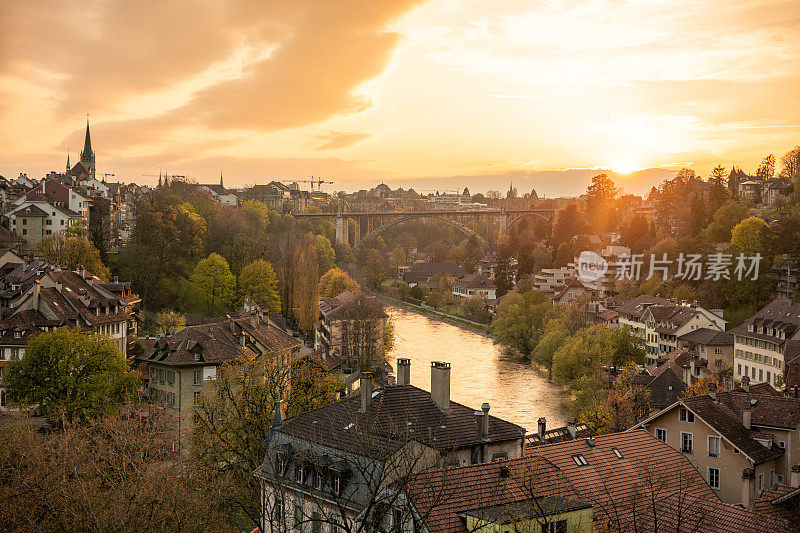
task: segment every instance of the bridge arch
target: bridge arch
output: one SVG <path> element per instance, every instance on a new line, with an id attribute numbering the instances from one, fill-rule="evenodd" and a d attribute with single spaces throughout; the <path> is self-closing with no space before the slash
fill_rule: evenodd
<path id="1" fill-rule="evenodd" d="M 385 223 L 362 236 L 354 246 L 352 251 L 356 252 L 362 247 L 362 243 L 381 234 L 383 232 L 390 228 L 409 221 L 420 220 L 433 220 L 446 223 L 468 237 L 475 236 L 485 249 L 489 249 L 489 243 L 480 235 L 469 227 L 448 218 L 442 216 L 432 215 L 426 215 L 419 213 L 412 215 L 390 219 Z"/>
<path id="2" fill-rule="evenodd" d="M 535 219 L 543 220 L 552 224 L 553 220 L 550 218 L 540 213 L 534 212 L 529 212 L 525 213 L 519 213 L 508 217 L 506 223 L 505 232 L 510 233 L 511 229 L 516 225 L 523 219 Z"/>

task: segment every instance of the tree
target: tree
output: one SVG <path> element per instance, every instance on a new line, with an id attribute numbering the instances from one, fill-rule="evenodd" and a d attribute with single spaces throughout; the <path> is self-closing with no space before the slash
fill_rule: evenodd
<path id="1" fill-rule="evenodd" d="M 650 392 L 645 387 L 632 383 L 632 378 L 639 373 L 635 364 L 627 364 L 617 375 L 611 388 L 602 399 L 586 406 L 580 414 L 580 419 L 586 423 L 594 430 L 601 434 L 622 432 L 631 427 L 644 415 L 650 411 Z"/>
<path id="2" fill-rule="evenodd" d="M 191 280 L 200 296 L 208 303 L 209 311 L 213 313 L 214 306 L 218 301 L 228 306 L 235 298 L 236 278 L 231 272 L 227 261 L 220 255 L 212 253 L 205 259 L 199 261 L 192 274 Z"/>
<path id="3" fill-rule="evenodd" d="M 524 357 L 529 358 L 536 347 L 543 332 L 546 316 L 552 305 L 550 298 L 544 293 L 533 290 L 522 294 L 513 291 L 501 298 L 498 304 L 496 317 L 491 327 L 491 331 L 495 339 L 495 343 L 502 344 L 516 350 Z"/>
<path id="4" fill-rule="evenodd" d="M 319 282 L 318 257 L 314 245 L 308 242 L 303 242 L 294 253 L 295 257 L 294 261 L 295 267 L 294 273 L 293 292 L 294 316 L 303 331 L 310 339 L 313 335 L 314 327 L 319 315 Z"/>
<path id="5" fill-rule="evenodd" d="M 709 243 L 715 243 L 728 242 L 731 236 L 731 229 L 747 216 L 747 208 L 743 206 L 736 201 L 732 199 L 725 202 L 713 215 L 712 220 L 702 233 L 702 237 Z"/>
<path id="6" fill-rule="evenodd" d="M 552 232 L 552 242 L 555 245 L 567 242 L 574 236 L 583 233 L 584 224 L 581 218 L 577 203 L 570 203 L 560 209 L 556 214 Z"/>
<path id="7" fill-rule="evenodd" d="M 113 342 L 99 335 L 82 333 L 74 329 L 61 328 L 38 334 L 29 340 L 24 358 L 12 362 L 8 370 L 8 393 L 14 402 L 29 405 L 36 405 L 46 416 L 68 420 L 83 420 L 111 413 L 122 403 L 135 397 L 139 382 L 135 374 L 128 370 L 124 358 Z"/>
<path id="8" fill-rule="evenodd" d="M 0 469 L 3 473 L 0 485 L 0 520 L 4 531 L 32 531 L 43 528 L 54 531 L 118 532 L 125 531 L 178 531 L 192 533 L 207 531 L 234 532 L 243 529 L 229 522 L 227 510 L 220 504 L 223 495 L 235 488 L 222 475 L 213 480 L 201 479 L 193 465 L 170 450 L 176 439 L 174 428 L 160 411 L 146 406 L 135 406 L 144 416 L 118 414 L 40 431 L 38 425 L 26 418 L 6 417 L 0 421 Z"/>
<path id="9" fill-rule="evenodd" d="M 335 264 L 336 256 L 333 248 L 329 239 L 323 235 L 315 235 L 313 243 L 319 257 L 317 259 L 319 271 L 326 272 Z"/>
<path id="10" fill-rule="evenodd" d="M 762 161 L 757 170 L 756 175 L 759 179 L 764 180 L 769 179 L 773 177 L 775 172 L 775 156 L 772 154 L 767 155 L 769 156 L 764 157 Z"/>
<path id="11" fill-rule="evenodd" d="M 60 232 L 41 239 L 34 248 L 34 252 L 42 255 L 46 261 L 59 263 L 71 269 L 75 269 L 81 266 L 93 274 L 101 278 L 108 279 L 109 271 L 102 261 L 98 250 L 86 237 L 73 235 L 64 232 Z"/>
<path id="12" fill-rule="evenodd" d="M 709 392 L 710 384 L 713 384 L 717 392 L 724 392 L 725 390 L 722 386 L 718 377 L 716 376 L 707 375 L 697 378 L 687 387 L 682 396 L 684 398 L 690 398 L 698 396 L 706 396 Z"/>
<path id="13" fill-rule="evenodd" d="M 319 292 L 321 297 L 334 297 L 347 290 L 356 293 L 360 291 L 360 285 L 340 268 L 334 267 L 327 271 L 320 280 L 319 285 Z"/>
<path id="14" fill-rule="evenodd" d="M 761 253 L 763 257 L 765 252 L 766 236 L 768 229 L 768 225 L 763 219 L 756 217 L 750 217 L 737 224 L 733 229 L 731 235 L 731 244 L 736 246 L 746 255 L 751 256 L 757 253 Z"/>
<path id="15" fill-rule="evenodd" d="M 514 287 L 515 273 L 511 262 L 512 256 L 512 252 L 510 242 L 508 235 L 501 235 L 497 242 L 497 253 L 495 271 L 494 278 L 495 276 L 496 293 L 498 297 L 501 297 Z"/>
<path id="16" fill-rule="evenodd" d="M 263 259 L 258 259 L 243 268 L 239 277 L 239 293 L 241 298 L 248 297 L 264 309 L 272 311 L 279 311 L 281 307 L 280 302 L 280 297 L 278 291 L 278 282 L 276 274 L 271 264 Z"/>
<path id="17" fill-rule="evenodd" d="M 371 287 L 375 289 L 379 289 L 382 282 L 388 278 L 388 265 L 384 254 L 378 250 L 370 247 L 361 254 L 361 260 L 359 266 L 361 272 L 364 280 Z"/>
<path id="18" fill-rule="evenodd" d="M 389 256 L 389 266 L 392 270 L 393 276 L 398 272 L 398 268 L 406 264 L 406 253 L 404 247 L 397 245 L 392 251 Z"/>
<path id="19" fill-rule="evenodd" d="M 587 213 L 590 224 L 600 232 L 610 231 L 616 227 L 616 214 L 615 203 L 619 194 L 619 190 L 615 183 L 605 174 L 601 174 L 592 178 L 592 183 L 588 186 L 586 194 L 587 208 Z"/>
<path id="20" fill-rule="evenodd" d="M 164 335 L 168 336 L 184 328 L 186 323 L 184 316 L 179 314 L 172 310 L 164 310 L 156 314 L 156 322 L 158 326 L 158 331 L 159 335 Z"/>

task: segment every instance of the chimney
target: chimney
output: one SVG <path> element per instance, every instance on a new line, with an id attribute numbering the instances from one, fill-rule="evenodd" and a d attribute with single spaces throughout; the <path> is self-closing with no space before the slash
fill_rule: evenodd
<path id="1" fill-rule="evenodd" d="M 747 376 L 743 376 L 741 380 L 741 388 L 743 392 L 748 393 L 749 393 L 749 386 L 750 378 Z"/>
<path id="2" fill-rule="evenodd" d="M 489 440 L 489 413 L 490 407 L 489 403 L 484 402 L 481 407 L 483 413 L 482 420 L 482 438 L 485 442 Z"/>
<path id="3" fill-rule="evenodd" d="M 744 507 L 751 510 L 754 508 L 755 486 L 755 474 L 754 470 L 750 468 L 745 468 L 742 473 L 742 487 L 741 502 Z"/>
<path id="4" fill-rule="evenodd" d="M 362 372 L 360 380 L 361 413 L 365 412 L 371 403 L 372 399 L 372 382 L 373 374 L 370 372 Z"/>
<path id="5" fill-rule="evenodd" d="M 693 378 L 697 375 L 696 372 L 696 356 L 692 355 L 690 358 L 690 373 Z M 688 382 L 687 380 L 687 384 L 690 384 L 689 380 Z"/>
<path id="6" fill-rule="evenodd" d="M 569 433 L 572 439 L 574 439 L 576 435 L 577 431 L 575 418 L 573 417 L 568 417 L 567 420 L 567 430 Z"/>
<path id="7" fill-rule="evenodd" d="M 443 412 L 449 412 L 450 406 L 450 375 L 451 367 L 450 363 L 435 361 L 431 363 L 431 398 Z"/>
<path id="8" fill-rule="evenodd" d="M 32 302 L 32 306 L 34 310 L 38 310 L 39 304 L 40 280 L 35 280 L 33 287 Z"/>
<path id="9" fill-rule="evenodd" d="M 546 418 L 541 416 L 538 420 L 538 434 L 539 438 L 543 441 L 544 440 L 544 436 L 546 432 Z"/>
<path id="10" fill-rule="evenodd" d="M 792 466 L 790 471 L 789 484 L 790 486 L 795 488 L 800 487 L 800 464 Z"/>
<path id="11" fill-rule="evenodd" d="M 751 424 L 752 410 L 749 404 L 743 408 L 742 413 L 742 422 L 744 427 L 749 430 L 751 429 Z"/>
<path id="12" fill-rule="evenodd" d="M 406 385 L 410 384 L 410 370 L 411 360 L 407 358 L 399 358 L 397 361 L 397 370 L 396 374 L 397 378 L 396 381 L 397 385 Z"/>
<path id="13" fill-rule="evenodd" d="M 712 382 L 708 384 L 708 395 L 712 400 L 716 400 L 717 397 L 716 392 L 716 384 Z"/>

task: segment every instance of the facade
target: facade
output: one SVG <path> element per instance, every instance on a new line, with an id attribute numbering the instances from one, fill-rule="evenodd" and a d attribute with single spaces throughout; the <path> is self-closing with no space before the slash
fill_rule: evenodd
<path id="1" fill-rule="evenodd" d="M 771 302 L 730 332 L 734 337 L 734 375 L 737 380 L 747 375 L 752 383 L 765 382 L 774 385 L 780 384 L 786 363 L 785 352 L 788 341 L 800 339 L 800 305 L 785 298 L 778 298 Z"/>
<path id="2" fill-rule="evenodd" d="M 256 313 L 248 317 L 233 319 L 229 317 L 223 321 L 187 327 L 170 336 L 157 339 L 137 359 L 140 371 L 145 376 L 147 398 L 164 405 L 177 421 L 180 445 L 185 446 L 192 424 L 195 406 L 200 404 L 203 394 L 217 377 L 220 365 L 240 359 L 250 359 L 264 357 L 285 357 L 287 361 L 296 356 L 300 346 L 297 340 L 265 322 Z"/>
<path id="3" fill-rule="evenodd" d="M 800 460 L 800 452 L 797 429 L 800 422 L 800 400 L 785 398 L 769 394 L 754 394 L 745 389 L 738 389 L 729 393 L 717 393 L 712 390 L 709 395 L 681 399 L 668 408 L 645 419 L 638 425 L 683 454 L 704 477 L 723 502 L 748 504 L 742 490 L 743 472 L 751 470 L 757 494 L 788 481 L 791 465 Z"/>
<path id="4" fill-rule="evenodd" d="M 708 372 L 716 376 L 728 378 L 733 373 L 734 339 L 730 333 L 710 328 L 698 328 L 677 337 L 679 346 L 685 348 L 690 352 L 698 354 L 701 359 L 705 360 L 705 367 Z M 727 383 L 725 388 L 732 388 L 732 383 Z"/>
<path id="5" fill-rule="evenodd" d="M 327 356 L 344 359 L 344 367 L 348 369 L 372 368 L 372 365 L 384 360 L 384 335 L 387 317 L 379 300 L 371 297 L 346 291 L 333 298 L 322 299 L 319 306 L 320 319 L 315 326 L 315 349 Z"/>
<path id="6" fill-rule="evenodd" d="M 566 285 L 567 280 L 576 277 L 576 273 L 574 269 L 570 267 L 559 267 L 561 268 L 542 269 L 534 275 L 534 286 L 537 290 L 551 294 L 555 294 L 558 288 Z"/>
<path id="7" fill-rule="evenodd" d="M 413 531 L 418 519 L 398 485 L 405 483 L 414 474 L 437 466 L 478 464 L 500 459 L 521 457 L 525 431 L 521 427 L 489 415 L 489 405 L 484 403 L 480 412 L 449 400 L 450 364 L 432 362 L 430 393 L 408 384 L 410 362 L 406 361 L 396 384 L 373 391 L 371 374 L 362 374 L 360 395 L 282 421 L 278 410 L 266 444 L 267 448 L 263 465 L 256 473 L 262 488 L 262 527 L 264 531 L 281 531 L 293 527 L 298 530 L 321 531 L 323 523 L 341 524 L 352 530 L 355 524 L 368 521 L 377 530 Z"/>
<path id="8" fill-rule="evenodd" d="M 444 277 L 448 279 L 452 282 L 469 274 L 465 269 L 453 263 L 423 262 L 419 262 L 414 264 L 402 273 L 403 281 L 412 287 L 419 284 L 426 285 L 432 282 L 435 277 Z"/>
<path id="9" fill-rule="evenodd" d="M 457 296 L 466 298 L 477 297 L 493 301 L 496 297 L 496 285 L 486 276 L 479 274 L 468 274 L 468 275 L 458 279 L 453 282 L 452 293 Z"/>

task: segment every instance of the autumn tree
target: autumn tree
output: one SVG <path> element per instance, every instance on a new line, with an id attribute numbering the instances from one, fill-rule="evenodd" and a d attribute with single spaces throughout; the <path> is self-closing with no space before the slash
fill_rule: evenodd
<path id="1" fill-rule="evenodd" d="M 208 303 L 209 311 L 213 313 L 215 304 L 219 302 L 225 305 L 230 305 L 235 298 L 236 278 L 231 272 L 227 262 L 220 254 L 212 253 L 205 259 L 199 261 L 192 274 L 191 279 L 199 295 Z"/>
<path id="2" fill-rule="evenodd" d="M 769 155 L 763 158 L 761 163 L 758 168 L 756 174 L 757 178 L 764 180 L 769 179 L 773 177 L 775 172 L 775 157 L 773 154 L 769 154 Z"/>
<path id="3" fill-rule="evenodd" d="M 29 340 L 24 358 L 11 362 L 6 378 L 8 394 L 15 403 L 34 406 L 51 418 L 62 418 L 68 421 L 89 419 L 113 412 L 120 404 L 135 397 L 139 382 L 138 378 L 128 370 L 126 362 L 113 341 L 99 335 L 82 333 L 74 329 L 61 328 L 46 332 L 40 333 Z"/>
<path id="4" fill-rule="evenodd" d="M 736 246 L 746 255 L 751 256 L 757 253 L 764 254 L 768 228 L 767 224 L 763 219 L 756 217 L 750 217 L 740 222 L 732 229 L 731 236 L 731 244 Z"/>
<path id="5" fill-rule="evenodd" d="M 158 327 L 158 334 L 168 336 L 184 328 L 186 324 L 186 321 L 184 316 L 172 310 L 165 310 L 157 313 L 156 316 L 156 323 Z"/>
<path id="6" fill-rule="evenodd" d="M 321 297 L 334 297 L 347 290 L 355 293 L 360 290 L 359 284 L 344 271 L 338 267 L 334 267 L 327 271 L 320 280 L 319 287 L 319 292 Z"/>
<path id="7" fill-rule="evenodd" d="M 740 222 L 747 217 L 747 208 L 743 206 L 736 201 L 732 199 L 727 201 L 714 213 L 711 221 L 702 233 L 702 237 L 707 241 L 711 243 L 715 243 L 728 242 L 731 237 L 731 230 Z"/>
<path id="8" fill-rule="evenodd" d="M 651 399 L 649 390 L 642 386 L 633 382 L 633 378 L 639 373 L 635 364 L 626 364 L 616 376 L 613 384 L 603 398 L 584 406 L 579 415 L 580 420 L 586 423 L 594 430 L 601 434 L 622 432 L 631 427 L 643 416 L 649 412 Z"/>
<path id="9" fill-rule="evenodd" d="M 61 264 L 71 269 L 75 269 L 81 266 L 93 274 L 104 279 L 108 279 L 109 271 L 102 261 L 98 250 L 86 237 L 68 234 L 64 231 L 42 238 L 33 249 L 34 253 L 41 254 L 46 261 Z"/>
<path id="10" fill-rule="evenodd" d="M 616 227 L 616 212 L 615 203 L 619 194 L 619 190 L 614 181 L 605 174 L 600 174 L 592 178 L 592 182 L 588 187 L 586 192 L 587 214 L 590 224 L 598 232 L 610 231 Z"/>
<path id="11" fill-rule="evenodd" d="M 263 259 L 258 259 L 243 268 L 239 277 L 239 294 L 242 299 L 247 297 L 263 308 L 270 311 L 279 311 L 281 307 L 280 302 L 280 297 L 278 291 L 278 282 L 276 274 L 271 264 Z"/>
<path id="12" fill-rule="evenodd" d="M 317 320 L 319 312 L 319 291 L 318 256 L 314 246 L 311 242 L 303 241 L 295 251 L 294 266 L 293 296 L 292 296 L 294 316 L 303 332 L 309 337 L 313 336 L 314 325 Z"/>
<path id="13" fill-rule="evenodd" d="M 724 392 L 725 390 L 718 376 L 706 375 L 694 379 L 691 384 L 687 387 L 682 396 L 684 398 L 689 398 L 699 396 L 704 396 L 709 393 L 710 385 L 713 384 L 715 392 Z"/>
<path id="14" fill-rule="evenodd" d="M 498 238 L 497 245 L 497 252 L 494 279 L 497 288 L 496 293 L 500 298 L 513 288 L 516 275 L 512 262 L 512 250 L 509 235 L 503 235 Z"/>

